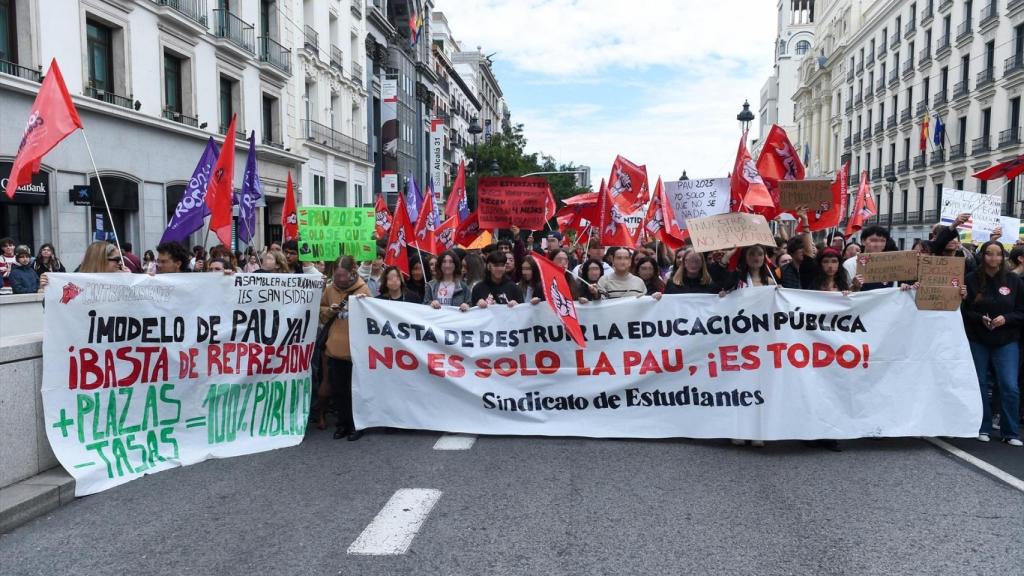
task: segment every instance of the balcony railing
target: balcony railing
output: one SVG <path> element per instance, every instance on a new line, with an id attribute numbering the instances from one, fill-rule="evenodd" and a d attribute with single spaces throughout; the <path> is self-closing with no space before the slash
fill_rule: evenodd
<path id="1" fill-rule="evenodd" d="M 941 56 L 944 52 L 948 52 L 951 48 L 951 40 L 949 35 L 944 35 L 939 38 L 937 42 L 936 49 L 936 55 Z"/>
<path id="2" fill-rule="evenodd" d="M 255 53 L 254 44 L 254 27 L 229 11 L 221 9 L 215 9 L 214 11 L 216 26 L 215 32 L 216 36 L 225 39 L 246 51 L 251 53 Z"/>
<path id="3" fill-rule="evenodd" d="M 1004 61 L 1004 76 L 1024 71 L 1024 54 L 1015 54 Z"/>
<path id="4" fill-rule="evenodd" d="M 990 136 L 983 136 L 973 140 L 972 145 L 972 154 L 977 155 L 975 154 L 983 153 L 991 151 L 991 141 Z"/>
<path id="5" fill-rule="evenodd" d="M 923 222 L 928 223 L 936 222 L 939 218 L 938 213 L 939 215 L 939 210 L 924 210 Z"/>
<path id="6" fill-rule="evenodd" d="M 115 93 L 102 90 L 91 86 L 87 86 L 84 91 L 84 95 L 90 97 L 128 109 L 133 109 L 134 101 L 132 96 L 127 96 L 119 95 Z"/>
<path id="7" fill-rule="evenodd" d="M 248 136 L 245 131 L 238 128 L 236 123 L 235 137 L 236 141 L 240 141 L 247 140 Z M 218 128 L 218 133 L 222 135 L 227 135 L 229 126 L 224 124 L 220 124 Z"/>
<path id="8" fill-rule="evenodd" d="M 887 129 L 894 128 L 897 126 L 897 117 L 894 113 L 893 115 L 889 116 L 886 121 L 886 127 Z"/>
<path id="9" fill-rule="evenodd" d="M 877 57 L 878 61 L 884 59 L 887 54 L 888 50 L 888 46 L 887 41 L 884 36 L 881 40 Z"/>
<path id="10" fill-rule="evenodd" d="M 972 36 L 973 34 L 973 26 L 972 21 L 968 20 L 958 25 L 957 29 L 956 38 L 958 42 Z"/>
<path id="11" fill-rule="evenodd" d="M 859 107 L 863 105 L 863 94 L 858 92 L 855 96 L 855 98 L 854 102 L 855 106 Z"/>
<path id="12" fill-rule="evenodd" d="M 854 107 L 853 102 L 848 100 L 846 103 L 845 108 L 846 113 L 851 113 Z"/>
<path id="13" fill-rule="evenodd" d="M 868 140 L 871 138 L 872 134 L 872 129 L 869 127 L 863 129 L 862 135 L 864 140 Z"/>
<path id="14" fill-rule="evenodd" d="M 879 121 L 874 123 L 874 131 L 876 134 L 880 134 L 884 129 L 884 123 L 883 121 Z"/>
<path id="15" fill-rule="evenodd" d="M 995 82 L 994 73 L 994 68 L 987 68 L 978 72 L 976 79 L 976 84 L 975 88 L 979 90 Z"/>
<path id="16" fill-rule="evenodd" d="M 338 71 L 343 73 L 344 67 L 344 59 L 342 50 L 337 46 L 331 44 L 330 53 L 330 65 Z"/>
<path id="17" fill-rule="evenodd" d="M 912 58 L 909 58 L 908 60 L 902 63 L 902 74 L 905 76 L 913 73 L 915 66 Z"/>
<path id="18" fill-rule="evenodd" d="M 208 13 L 206 0 L 152 0 L 155 4 L 169 7 L 203 26 L 207 26 L 207 15 Z"/>
<path id="19" fill-rule="evenodd" d="M 305 120 L 305 131 L 307 139 L 316 143 L 361 159 L 368 159 L 368 147 L 366 143 L 358 141 L 335 130 L 329 127 L 310 120 Z"/>
<path id="20" fill-rule="evenodd" d="M 998 146 L 1000 149 L 1020 144 L 1021 140 L 1019 127 L 1015 127 L 1002 131 L 999 134 Z"/>
<path id="21" fill-rule="evenodd" d="M 952 161 L 958 160 L 966 158 L 966 143 L 958 143 L 950 147 L 949 160 Z"/>
<path id="22" fill-rule="evenodd" d="M 848 70 L 847 75 L 847 80 L 848 82 L 852 82 L 854 80 L 855 76 L 855 72 L 853 68 L 852 67 Z"/>
<path id="23" fill-rule="evenodd" d="M 932 57 L 931 52 L 929 48 L 925 48 L 920 51 L 918 57 L 918 66 L 924 66 L 931 63 Z"/>
<path id="24" fill-rule="evenodd" d="M 922 9 L 921 18 L 923 25 L 928 20 L 932 18 L 934 14 L 934 10 L 933 6 L 929 4 Z"/>
<path id="25" fill-rule="evenodd" d="M 889 163 L 891 164 L 889 164 L 885 166 L 884 173 L 885 177 L 894 176 L 895 174 L 895 168 L 894 164 Z"/>
<path id="26" fill-rule="evenodd" d="M 350 0 L 350 9 L 353 15 L 358 19 L 362 19 L 363 0 Z"/>
<path id="27" fill-rule="evenodd" d="M 900 160 L 897 166 L 897 174 L 901 175 L 905 174 L 909 172 L 909 162 L 906 160 Z"/>
<path id="28" fill-rule="evenodd" d="M 352 76 L 355 81 L 362 84 L 364 80 L 364 70 L 362 65 L 353 61 L 352 66 Z"/>
<path id="29" fill-rule="evenodd" d="M 284 149 L 284 145 L 283 142 L 279 142 L 275 141 L 271 138 L 267 138 L 265 135 L 261 137 L 261 143 L 266 146 L 275 148 L 280 149 Z"/>
<path id="30" fill-rule="evenodd" d="M 916 20 L 910 20 L 905 26 L 904 33 L 904 37 L 908 38 L 916 33 Z"/>
<path id="31" fill-rule="evenodd" d="M 931 163 L 933 166 L 935 165 L 944 163 L 945 159 L 945 148 L 935 148 L 931 153 Z"/>
<path id="32" fill-rule="evenodd" d="M 886 85 L 884 79 L 880 78 L 876 85 L 875 92 L 876 96 L 883 96 L 886 91 Z"/>
<path id="33" fill-rule="evenodd" d="M 913 169 L 918 170 L 922 169 L 926 167 L 926 158 L 924 154 L 913 157 Z"/>
<path id="34" fill-rule="evenodd" d="M 899 82 L 899 71 L 895 69 L 890 71 L 888 78 L 888 82 L 890 86 L 893 86 Z"/>
<path id="35" fill-rule="evenodd" d="M 901 41 L 901 36 L 898 30 L 894 32 L 890 38 L 889 47 L 892 48 L 896 48 L 900 45 Z"/>
<path id="36" fill-rule="evenodd" d="M 882 171 L 881 167 L 877 167 L 871 170 L 871 179 L 877 181 L 881 179 L 881 175 Z"/>
<path id="37" fill-rule="evenodd" d="M 910 121 L 912 117 L 911 111 L 908 104 L 908 107 L 902 110 L 900 114 L 900 124 L 906 123 Z"/>
<path id="38" fill-rule="evenodd" d="M 934 95 L 933 103 L 937 106 L 943 104 L 947 103 L 947 95 L 946 91 L 941 91 Z"/>
<path id="39" fill-rule="evenodd" d="M 906 216 L 903 212 L 898 213 L 890 214 L 891 218 L 892 225 L 903 225 L 905 222 Z"/>
<path id="40" fill-rule="evenodd" d="M 844 149 L 849 149 L 851 145 L 851 137 L 849 136 L 845 136 L 843 142 Z"/>
<path id="41" fill-rule="evenodd" d="M 874 50 L 870 50 L 867 54 L 865 58 L 865 67 L 872 67 L 875 59 L 875 54 Z"/>
<path id="42" fill-rule="evenodd" d="M 15 63 L 4 60 L 0 60 L 0 74 L 5 74 L 14 76 L 35 82 L 40 83 L 42 79 L 42 75 L 39 69 L 33 69 L 21 66 Z"/>
<path id="43" fill-rule="evenodd" d="M 863 60 L 859 62 L 858 62 L 856 66 L 855 71 L 857 75 L 861 75 L 863 73 L 864 69 L 864 64 Z"/>
<path id="44" fill-rule="evenodd" d="M 955 100 L 960 98 L 965 97 L 969 94 L 969 88 L 968 84 L 966 80 L 954 84 L 953 99 Z"/>
<path id="45" fill-rule="evenodd" d="M 928 102 L 923 100 L 917 103 L 915 109 L 915 116 L 919 117 L 923 115 L 927 111 L 928 107 Z"/>
<path id="46" fill-rule="evenodd" d="M 266 62 L 285 73 L 290 74 L 291 56 L 291 51 L 285 48 L 279 43 L 273 39 L 268 37 L 259 37 L 260 50 L 259 57 L 260 61 Z"/>
<path id="47" fill-rule="evenodd" d="M 858 130 L 858 132 L 854 132 L 852 136 L 852 142 L 854 146 L 860 145 L 861 141 L 861 134 Z"/>
<path id="48" fill-rule="evenodd" d="M 996 21 L 999 17 L 996 2 L 992 0 L 985 6 L 983 6 L 979 23 L 979 27 L 984 27 Z"/>
<path id="49" fill-rule="evenodd" d="M 162 114 L 163 118 L 179 123 L 190 126 L 197 129 L 199 124 L 198 118 L 189 116 L 177 111 L 171 109 L 165 108 Z"/>
<path id="50" fill-rule="evenodd" d="M 308 25 L 304 25 L 303 33 L 304 39 L 304 48 L 308 49 L 315 54 L 318 54 L 319 48 L 319 36 L 317 31 Z"/>

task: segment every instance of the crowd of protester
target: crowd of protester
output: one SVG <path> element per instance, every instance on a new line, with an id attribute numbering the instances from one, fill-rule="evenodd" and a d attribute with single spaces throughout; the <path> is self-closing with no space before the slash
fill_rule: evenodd
<path id="1" fill-rule="evenodd" d="M 478 250 L 452 249 L 435 256 L 410 249 L 407 272 L 384 263 L 382 243 L 373 260 L 358 262 L 348 255 L 333 263 L 299 261 L 297 242 L 274 243 L 259 250 L 234 251 L 224 246 L 187 248 L 175 242 L 163 243 L 137 257 L 129 244 L 93 242 L 74 271 L 154 274 L 191 272 L 320 274 L 327 282 L 320 306 L 320 330 L 314 356 L 314 379 L 320 387 L 311 410 L 311 423 L 324 430 L 330 413 L 337 415 L 335 438 L 359 439 L 363 431 L 356 430 L 352 419 L 351 386 L 352 363 L 348 338 L 347 309 L 349 297 L 367 297 L 461 310 L 540 303 L 545 297 L 533 252 L 542 254 L 563 269 L 574 299 L 580 303 L 627 297 L 659 299 L 665 294 L 723 294 L 748 287 L 773 286 L 847 294 L 896 286 L 910 290 L 914 281 L 867 283 L 856 273 L 858 254 L 898 250 L 886 227 L 868 226 L 848 241 L 837 234 L 817 243 L 806 233 L 778 238 L 775 247 L 754 246 L 700 254 L 688 245 L 672 253 L 662 242 L 631 249 L 601 246 L 596 240 L 585 246 L 563 246 L 561 233 L 551 232 L 538 242 L 539 234 L 512 229 L 495 243 Z M 988 442 L 997 429 L 1006 443 L 1020 447 L 1019 427 L 1024 418 L 1019 399 L 1021 330 L 1024 323 L 1024 243 L 1019 242 L 1008 255 L 996 235 L 979 247 L 961 243 L 957 228 L 969 218 L 965 213 L 950 225 L 935 225 L 928 239 L 915 242 L 912 249 L 921 253 L 965 258 L 966 277 L 961 290 L 963 319 L 985 406 L 978 441 Z M 4 293 L 40 293 L 47 285 L 47 273 L 67 271 L 52 244 L 42 244 L 34 255 L 29 248 L 8 238 L 0 239 L 0 269 Z M 810 444 L 836 451 L 840 449 L 836 441 L 818 441 Z M 736 444 L 764 445 L 761 441 L 732 440 Z M 806 230 L 806 213 L 798 214 Z"/>

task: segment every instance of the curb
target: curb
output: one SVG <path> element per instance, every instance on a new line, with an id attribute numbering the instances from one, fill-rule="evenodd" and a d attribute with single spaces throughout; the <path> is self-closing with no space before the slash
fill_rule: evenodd
<path id="1" fill-rule="evenodd" d="M 74 500 L 75 484 L 74 479 L 62 468 L 58 466 L 10 486 L 0 489 L 0 534 L 10 533 L 17 527 L 30 521 Z"/>

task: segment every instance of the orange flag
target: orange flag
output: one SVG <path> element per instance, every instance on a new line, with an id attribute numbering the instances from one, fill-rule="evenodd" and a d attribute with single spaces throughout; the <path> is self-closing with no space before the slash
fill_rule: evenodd
<path id="1" fill-rule="evenodd" d="M 210 228 L 224 246 L 232 246 L 232 214 L 233 178 L 235 151 L 235 131 L 236 117 L 233 115 L 222 147 L 208 185 L 205 201 L 211 212 Z"/>

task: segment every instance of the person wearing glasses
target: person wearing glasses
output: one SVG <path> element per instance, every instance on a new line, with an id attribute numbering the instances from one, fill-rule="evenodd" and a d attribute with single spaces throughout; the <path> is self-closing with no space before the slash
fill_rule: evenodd
<path id="1" fill-rule="evenodd" d="M 157 274 L 188 272 L 187 268 L 190 258 L 189 254 L 185 247 L 176 242 L 163 242 L 156 247 L 157 255 Z"/>
<path id="2" fill-rule="evenodd" d="M 99 241 L 91 243 L 87 248 L 78 272 L 89 273 L 102 273 L 123 272 L 121 257 L 121 253 L 116 245 L 103 241 Z"/>

